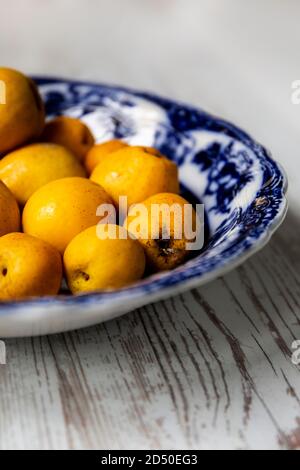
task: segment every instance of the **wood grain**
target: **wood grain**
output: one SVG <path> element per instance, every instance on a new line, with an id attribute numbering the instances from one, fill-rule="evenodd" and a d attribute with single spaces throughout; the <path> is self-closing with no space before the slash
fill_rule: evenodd
<path id="1" fill-rule="evenodd" d="M 0 366 L 0 449 L 165 448 L 300 449 L 300 369 L 291 362 L 291 344 L 295 338 L 300 339 L 300 265 L 299 106 L 292 106 L 290 97 L 292 81 L 299 79 L 300 3 L 293 0 L 254 0 L 250 2 L 209 0 L 136 1 L 132 0 L 96 1 L 77 0 L 70 19 L 70 0 L 16 2 L 11 0 L 1 6 L 0 49 L 2 63 L 31 73 L 74 77 L 109 83 L 120 83 L 138 89 L 145 89 L 199 106 L 238 124 L 266 145 L 289 173 L 291 207 L 286 222 L 269 246 L 235 271 L 202 288 L 131 313 L 115 321 L 82 331 L 42 338 L 7 340 L 7 366 Z"/>
<path id="2" fill-rule="evenodd" d="M 95 448 L 125 449 L 136 448 L 233 448 L 238 449 L 267 448 L 300 449 L 300 379 L 299 368 L 291 363 L 291 345 L 295 338 L 300 338 L 300 279 L 294 268 L 300 261 L 300 253 L 293 248 L 293 267 L 289 259 L 291 253 L 286 254 L 286 240 L 294 220 L 291 215 L 287 222 L 269 246 L 244 265 L 226 276 L 206 286 L 183 295 L 138 310 L 118 320 L 78 332 L 41 338 L 7 341 L 7 365 L 0 368 L 0 448 L 68 449 Z"/>

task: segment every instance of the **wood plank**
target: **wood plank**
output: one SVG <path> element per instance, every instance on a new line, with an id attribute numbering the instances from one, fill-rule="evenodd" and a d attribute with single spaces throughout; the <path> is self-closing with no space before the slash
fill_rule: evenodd
<path id="1" fill-rule="evenodd" d="M 291 363 L 291 345 L 295 338 L 300 338 L 300 279 L 282 249 L 286 243 L 283 229 L 270 245 L 240 268 L 208 285 L 183 295 L 143 308 L 117 320 L 78 332 L 42 338 L 7 340 L 7 366 L 1 366 L 0 399 L 0 448 L 108 448 L 112 449 L 129 448 L 282 448 L 289 449 L 299 447 L 300 405 L 300 379 L 299 368 Z"/>

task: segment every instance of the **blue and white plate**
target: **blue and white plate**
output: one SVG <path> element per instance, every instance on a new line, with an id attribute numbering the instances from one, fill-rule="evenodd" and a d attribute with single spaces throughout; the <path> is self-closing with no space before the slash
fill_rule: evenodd
<path id="1" fill-rule="evenodd" d="M 132 91 L 123 88 L 56 79 L 38 78 L 37 82 L 46 104 L 48 118 L 63 114 L 83 119 L 91 128 L 98 142 L 119 138 L 133 145 L 154 146 L 180 166 L 180 182 L 195 198 L 205 204 L 207 222 L 209 229 L 209 238 L 205 247 L 199 255 L 173 271 L 149 277 L 128 288 L 104 293 L 97 293 L 75 297 L 64 295 L 56 297 L 0 304 L 0 337 L 26 336 L 53 333 L 89 326 L 117 317 L 135 308 L 203 284 L 227 272 L 246 260 L 251 255 L 265 245 L 284 218 L 287 207 L 285 194 L 287 182 L 283 169 L 272 159 L 267 151 L 244 132 L 231 124 L 192 107 L 146 93 Z"/>

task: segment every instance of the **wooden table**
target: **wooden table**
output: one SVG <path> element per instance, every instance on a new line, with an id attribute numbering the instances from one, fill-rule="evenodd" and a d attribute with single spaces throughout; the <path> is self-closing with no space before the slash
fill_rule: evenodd
<path id="1" fill-rule="evenodd" d="M 7 366 L 1 368 L 0 434 L 2 448 L 108 448 L 112 449 L 149 448 L 282 448 L 287 449 L 300 448 L 300 371 L 291 361 L 291 344 L 300 334 L 300 280 L 294 268 L 300 265 L 300 255 L 289 248 L 289 238 L 285 237 L 286 228 L 295 229 L 295 219 L 291 214 L 289 220 L 269 246 L 247 263 L 230 274 L 204 287 L 175 298 L 136 311 L 122 318 L 87 330 L 41 338 L 7 341 Z M 288 248 L 288 256 L 283 254 Z"/>
<path id="2" fill-rule="evenodd" d="M 98 45 L 88 39 L 85 28 L 95 31 L 99 2 L 91 2 L 88 17 L 84 9 L 84 0 L 78 0 L 78 10 L 73 12 L 69 33 L 75 42 L 74 49 L 57 41 L 64 36 L 64 23 L 56 22 L 55 9 L 59 6 L 57 0 L 42 9 L 50 25 L 55 22 L 55 32 L 49 39 L 37 25 L 37 20 L 31 17 L 26 27 L 26 10 L 15 21 L 20 34 L 26 32 L 33 54 L 28 55 L 12 33 L 7 20 L 0 32 L 0 51 L 3 62 L 32 71 L 74 75 L 128 84 L 140 88 L 147 88 L 201 105 L 240 124 L 268 146 L 287 169 L 290 177 L 290 209 L 286 222 L 267 247 L 233 272 L 201 288 L 133 312 L 117 320 L 81 331 L 41 338 L 7 340 L 7 365 L 0 368 L 0 448 L 70 449 L 93 448 L 126 449 L 144 448 L 205 449 L 209 448 L 252 449 L 257 448 L 300 449 L 300 367 L 292 363 L 292 343 L 300 337 L 300 247 L 299 128 L 300 108 L 290 103 L 291 83 L 299 77 L 296 58 L 300 35 L 298 26 L 299 3 L 288 0 L 283 4 L 275 0 L 244 2 L 229 0 L 223 9 L 218 1 L 190 1 L 191 9 L 185 9 L 186 1 L 160 2 L 159 13 L 156 6 L 122 0 L 129 12 L 119 29 L 114 27 L 114 43 L 106 55 L 104 37 L 114 24 L 115 10 L 105 2 L 106 19 L 97 30 Z M 133 67 L 122 67 L 125 52 L 130 64 L 138 57 L 140 71 Z M 139 46 L 130 27 L 133 17 L 140 39 Z M 81 20 L 83 27 L 80 42 L 73 29 Z M 59 1 L 61 17 L 68 14 L 67 2 Z M 101 66 L 90 58 L 97 50 L 102 58 Z M 186 34 L 176 41 L 178 28 L 187 26 Z M 5 7 L 9 18 L 14 0 Z M 28 0 L 27 5 L 37 6 L 36 0 Z M 83 54 L 84 46 L 89 46 L 90 54 Z M 137 20 L 144 20 L 142 31 Z"/>

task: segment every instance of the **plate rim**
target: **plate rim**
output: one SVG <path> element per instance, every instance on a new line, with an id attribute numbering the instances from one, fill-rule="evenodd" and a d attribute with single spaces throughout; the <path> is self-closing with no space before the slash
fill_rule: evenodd
<path id="1" fill-rule="evenodd" d="M 5 313 L 18 313 L 22 310 L 31 309 L 33 314 L 37 307 L 45 307 L 50 305 L 54 307 L 62 307 L 67 311 L 71 310 L 75 312 L 78 307 L 87 309 L 106 304 L 113 304 L 116 308 L 127 296 L 127 300 L 138 301 L 139 307 L 186 291 L 200 286 L 224 275 L 236 268 L 260 250 L 265 247 L 284 220 L 288 210 L 288 201 L 287 197 L 288 185 L 288 178 L 286 172 L 280 163 L 273 158 L 272 153 L 259 143 L 249 134 L 234 124 L 202 109 L 179 100 L 167 98 L 151 92 L 138 90 L 129 87 L 84 80 L 76 80 L 69 78 L 40 75 L 33 75 L 32 79 L 39 85 L 55 83 L 64 83 L 93 86 L 122 91 L 141 97 L 170 102 L 205 114 L 231 127 L 246 137 L 264 151 L 266 155 L 282 176 L 282 198 L 276 215 L 269 223 L 268 227 L 252 245 L 244 249 L 242 254 L 234 254 L 220 266 L 211 269 L 201 275 L 196 275 L 184 280 L 179 280 L 170 286 L 159 286 L 151 292 L 143 291 L 143 285 L 138 284 L 117 290 L 73 296 L 54 296 L 9 302 L 0 302 L 0 317 Z M 167 271 L 165 278 L 172 275 L 173 271 Z M 109 318 L 115 318 L 122 315 L 117 313 Z M 244 242 L 248 235 L 242 240 Z M 150 283 L 155 282 L 155 278 Z"/>

